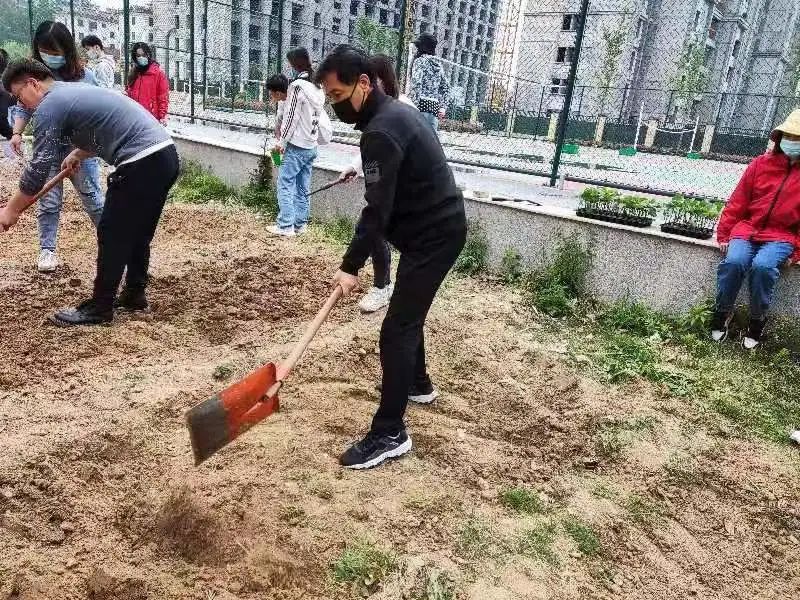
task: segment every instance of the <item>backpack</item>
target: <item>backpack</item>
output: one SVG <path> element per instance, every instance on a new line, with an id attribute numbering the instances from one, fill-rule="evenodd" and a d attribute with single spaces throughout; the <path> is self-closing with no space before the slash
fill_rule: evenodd
<path id="1" fill-rule="evenodd" d="M 327 113 L 323 107 L 317 115 L 318 119 L 318 137 L 317 141 L 319 145 L 327 145 L 332 141 L 333 133 L 332 123 Z"/>

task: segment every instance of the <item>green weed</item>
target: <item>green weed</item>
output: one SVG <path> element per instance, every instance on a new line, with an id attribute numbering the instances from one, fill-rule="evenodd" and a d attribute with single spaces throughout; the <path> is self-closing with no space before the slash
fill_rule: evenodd
<path id="1" fill-rule="evenodd" d="M 346 548 L 340 558 L 332 564 L 333 579 L 338 583 L 351 583 L 359 589 L 367 589 L 386 578 L 396 567 L 397 563 L 395 557 L 391 553 L 378 548 L 370 542 L 361 541 Z"/>
<path id="2" fill-rule="evenodd" d="M 562 525 L 567 534 L 571 537 L 578 547 L 579 552 L 585 556 L 590 557 L 598 556 L 602 550 L 602 546 L 598 537 L 592 528 L 578 519 L 577 517 L 569 516 L 563 520 Z"/>
<path id="3" fill-rule="evenodd" d="M 236 197 L 236 191 L 218 177 L 209 173 L 195 163 L 187 162 L 182 165 L 180 177 L 170 192 L 170 199 L 174 201 L 197 204 L 202 204 L 215 202 L 224 204 L 229 203 Z"/>
<path id="4" fill-rule="evenodd" d="M 660 509 L 657 505 L 645 498 L 636 494 L 632 494 L 626 499 L 624 507 L 633 522 L 646 527 L 651 527 L 663 519 L 662 513 Z"/>
<path id="5" fill-rule="evenodd" d="M 522 256 L 515 250 L 511 249 L 507 249 L 504 254 L 502 260 L 499 274 L 502 281 L 508 285 L 516 285 L 521 281 L 524 275 L 522 264 Z"/>
<path id="6" fill-rule="evenodd" d="M 556 527 L 553 523 L 547 522 L 522 532 L 517 540 L 517 553 L 553 565 L 557 564 L 558 560 L 552 548 L 555 541 L 557 532 Z"/>
<path id="7" fill-rule="evenodd" d="M 228 380 L 232 375 L 234 371 L 233 367 L 229 365 L 225 364 L 216 367 L 213 372 L 212 376 L 215 380 L 222 381 Z"/>
<path id="8" fill-rule="evenodd" d="M 550 264 L 531 273 L 526 278 L 524 299 L 526 304 L 553 317 L 561 317 L 573 314 L 577 301 L 586 296 L 586 278 L 591 267 L 592 257 L 591 252 L 576 238 L 563 239 L 555 250 Z"/>
<path id="9" fill-rule="evenodd" d="M 473 276 L 485 272 L 488 265 L 488 239 L 482 227 L 478 221 L 469 220 L 468 225 L 468 231 L 465 245 L 455 264 L 454 270 L 462 275 Z"/>
<path id="10" fill-rule="evenodd" d="M 346 217 L 339 217 L 334 219 L 322 222 L 321 227 L 323 235 L 330 240 L 341 246 L 348 246 L 353 237 L 355 229 L 355 225 L 353 221 Z"/>
<path id="11" fill-rule="evenodd" d="M 500 500 L 502 504 L 520 513 L 533 514 L 540 514 L 546 511 L 546 507 L 537 492 L 520 487 L 517 487 L 504 490 L 500 493 Z"/>
<path id="12" fill-rule="evenodd" d="M 487 524 L 477 517 L 473 516 L 466 521 L 461 528 L 457 537 L 456 548 L 459 555 L 469 560 L 474 560 L 486 556 L 489 552 L 493 536 L 490 528 Z"/>

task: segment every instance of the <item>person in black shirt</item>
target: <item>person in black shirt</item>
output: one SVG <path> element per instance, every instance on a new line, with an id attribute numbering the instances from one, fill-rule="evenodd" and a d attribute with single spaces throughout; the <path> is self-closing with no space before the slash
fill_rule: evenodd
<path id="1" fill-rule="evenodd" d="M 8 109 L 16 103 L 12 96 L 0 85 L 0 136 L 10 140 L 13 133 L 13 129 L 8 118 Z M 8 63 L 8 54 L 4 49 L 0 49 L 0 76 L 5 70 Z"/>
<path id="2" fill-rule="evenodd" d="M 377 87 L 366 56 L 362 51 L 346 45 L 337 47 L 322 61 L 317 77 L 341 122 L 354 124 L 362 133 L 360 145 L 365 179 L 365 206 L 354 236 L 333 281 L 348 295 L 358 284 L 358 273 L 365 263 L 375 239 L 382 235 L 401 252 L 393 295 L 381 329 L 380 352 L 382 371 L 381 402 L 368 434 L 344 453 L 339 461 L 343 466 L 356 469 L 374 467 L 389 458 L 401 456 L 411 449 L 412 443 L 405 429 L 403 418 L 409 400 L 424 403 L 431 403 L 437 396 L 426 371 L 423 329 L 427 314 L 441 284 L 462 250 L 467 236 L 463 197 L 457 187 L 436 134 L 425 122 L 418 111 L 387 96 Z"/>

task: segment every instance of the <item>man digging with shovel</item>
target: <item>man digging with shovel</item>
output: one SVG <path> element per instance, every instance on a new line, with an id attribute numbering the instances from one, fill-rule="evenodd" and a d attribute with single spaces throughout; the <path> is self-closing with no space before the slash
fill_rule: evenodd
<path id="1" fill-rule="evenodd" d="M 101 89 L 78 83 L 66 83 L 55 81 L 51 72 L 39 62 L 27 59 L 9 64 L 2 77 L 3 87 L 33 112 L 34 128 L 33 157 L 22 174 L 19 189 L 0 212 L 0 233 L 15 225 L 21 213 L 35 203 L 36 195 L 44 186 L 59 145 L 65 141 L 77 148 L 65 158 L 61 167 L 68 172 L 77 170 L 81 161 L 91 156 L 99 156 L 116 168 L 108 180 L 108 191 L 104 210 L 98 226 L 98 247 L 97 270 L 92 297 L 75 307 L 59 311 L 50 320 L 60 326 L 104 324 L 113 320 L 114 309 L 141 310 L 148 308 L 145 296 L 151 242 L 168 194 L 178 175 L 178 156 L 172 140 L 158 121 L 136 102 L 111 90 Z M 126 269 L 126 287 L 116 300 L 118 286 Z"/>
<path id="2" fill-rule="evenodd" d="M 333 280 L 347 294 L 358 286 L 358 271 L 364 266 L 375 238 L 382 235 L 401 252 L 394 292 L 382 326 L 380 338 L 380 357 L 382 368 L 381 402 L 368 435 L 348 449 L 339 459 L 343 466 L 356 469 L 374 467 L 389 458 L 401 456 L 411 450 L 412 442 L 405 429 L 403 418 L 409 400 L 429 404 L 437 397 L 426 371 L 423 329 L 428 311 L 441 284 L 462 250 L 466 237 L 466 223 L 463 198 L 457 187 L 436 134 L 423 120 L 418 111 L 387 96 L 377 87 L 366 56 L 362 51 L 346 45 L 338 47 L 322 61 L 317 76 L 338 118 L 362 131 L 360 146 L 365 177 L 366 201 L 356 233 Z"/>

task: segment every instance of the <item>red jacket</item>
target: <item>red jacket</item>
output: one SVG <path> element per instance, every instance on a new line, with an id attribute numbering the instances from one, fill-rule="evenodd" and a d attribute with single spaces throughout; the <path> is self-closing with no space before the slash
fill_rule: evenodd
<path id="1" fill-rule="evenodd" d="M 800 164 L 792 165 L 786 155 L 781 152 L 771 152 L 758 157 L 750 164 L 722 212 L 717 231 L 718 243 L 726 243 L 732 239 L 745 239 L 757 242 L 779 241 L 793 244 L 795 249 L 791 258 L 794 263 L 800 261 Z"/>
<path id="2" fill-rule="evenodd" d="M 139 74 L 135 81 L 126 88 L 127 95 L 143 106 L 160 121 L 167 116 L 169 101 L 169 84 L 166 76 L 157 63 L 152 62 L 144 72 Z"/>

